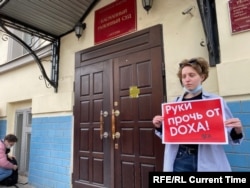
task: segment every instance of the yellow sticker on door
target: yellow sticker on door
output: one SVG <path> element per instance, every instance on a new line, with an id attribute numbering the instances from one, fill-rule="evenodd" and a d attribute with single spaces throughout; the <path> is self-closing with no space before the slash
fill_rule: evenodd
<path id="1" fill-rule="evenodd" d="M 140 89 L 136 86 L 130 86 L 130 92 L 129 90 L 130 94 L 130 98 L 138 98 L 140 93 Z"/>

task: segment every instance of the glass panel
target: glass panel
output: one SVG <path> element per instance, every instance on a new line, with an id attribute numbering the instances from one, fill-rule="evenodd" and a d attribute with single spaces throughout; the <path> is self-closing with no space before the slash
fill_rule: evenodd
<path id="1" fill-rule="evenodd" d="M 32 115 L 29 111 L 28 116 L 28 121 L 27 126 L 30 127 L 31 127 L 32 119 Z"/>

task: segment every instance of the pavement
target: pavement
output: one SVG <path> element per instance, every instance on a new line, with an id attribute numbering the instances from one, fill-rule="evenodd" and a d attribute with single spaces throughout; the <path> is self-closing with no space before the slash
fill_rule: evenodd
<path id="1" fill-rule="evenodd" d="M 15 186 L 7 186 L 9 187 L 0 185 L 0 188 L 36 188 L 28 184 L 28 178 L 25 176 L 23 176 L 19 175 L 18 182 Z"/>

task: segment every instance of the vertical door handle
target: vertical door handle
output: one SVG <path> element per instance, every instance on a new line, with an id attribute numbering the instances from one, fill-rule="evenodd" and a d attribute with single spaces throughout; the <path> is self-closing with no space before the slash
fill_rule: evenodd
<path id="1" fill-rule="evenodd" d="M 104 124 L 104 120 L 103 117 L 107 117 L 108 116 L 108 112 L 106 111 L 103 112 L 101 109 L 100 114 L 100 139 L 107 138 L 108 137 L 108 133 L 106 132 L 104 132 L 104 126 L 103 128 Z"/>
<path id="2" fill-rule="evenodd" d="M 116 139 L 120 138 L 120 133 L 118 132 L 116 132 L 115 127 L 115 116 L 119 116 L 120 113 L 119 110 L 115 110 L 115 112 L 113 108 L 112 111 L 112 135 L 113 141 L 116 137 Z"/>
<path id="3" fill-rule="evenodd" d="M 112 109 L 112 119 L 111 117 L 112 121 L 112 128 L 111 126 L 112 132 L 112 137 L 114 141 L 115 137 L 115 120 L 114 109 Z"/>
<path id="4" fill-rule="evenodd" d="M 103 112 L 101 109 L 100 114 L 100 139 L 104 138 L 103 137 L 103 123 L 104 125 L 103 118 Z"/>

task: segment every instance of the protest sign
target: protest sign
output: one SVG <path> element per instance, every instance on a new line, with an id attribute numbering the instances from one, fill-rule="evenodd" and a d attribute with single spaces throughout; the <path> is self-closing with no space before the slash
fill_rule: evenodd
<path id="1" fill-rule="evenodd" d="M 219 98 L 214 99 L 208 99 L 178 102 L 166 103 L 162 103 L 163 126 L 163 133 L 162 142 L 165 143 L 179 144 L 183 143 L 188 144 L 228 144 L 226 129 L 224 126 L 224 122 L 223 101 Z"/>

